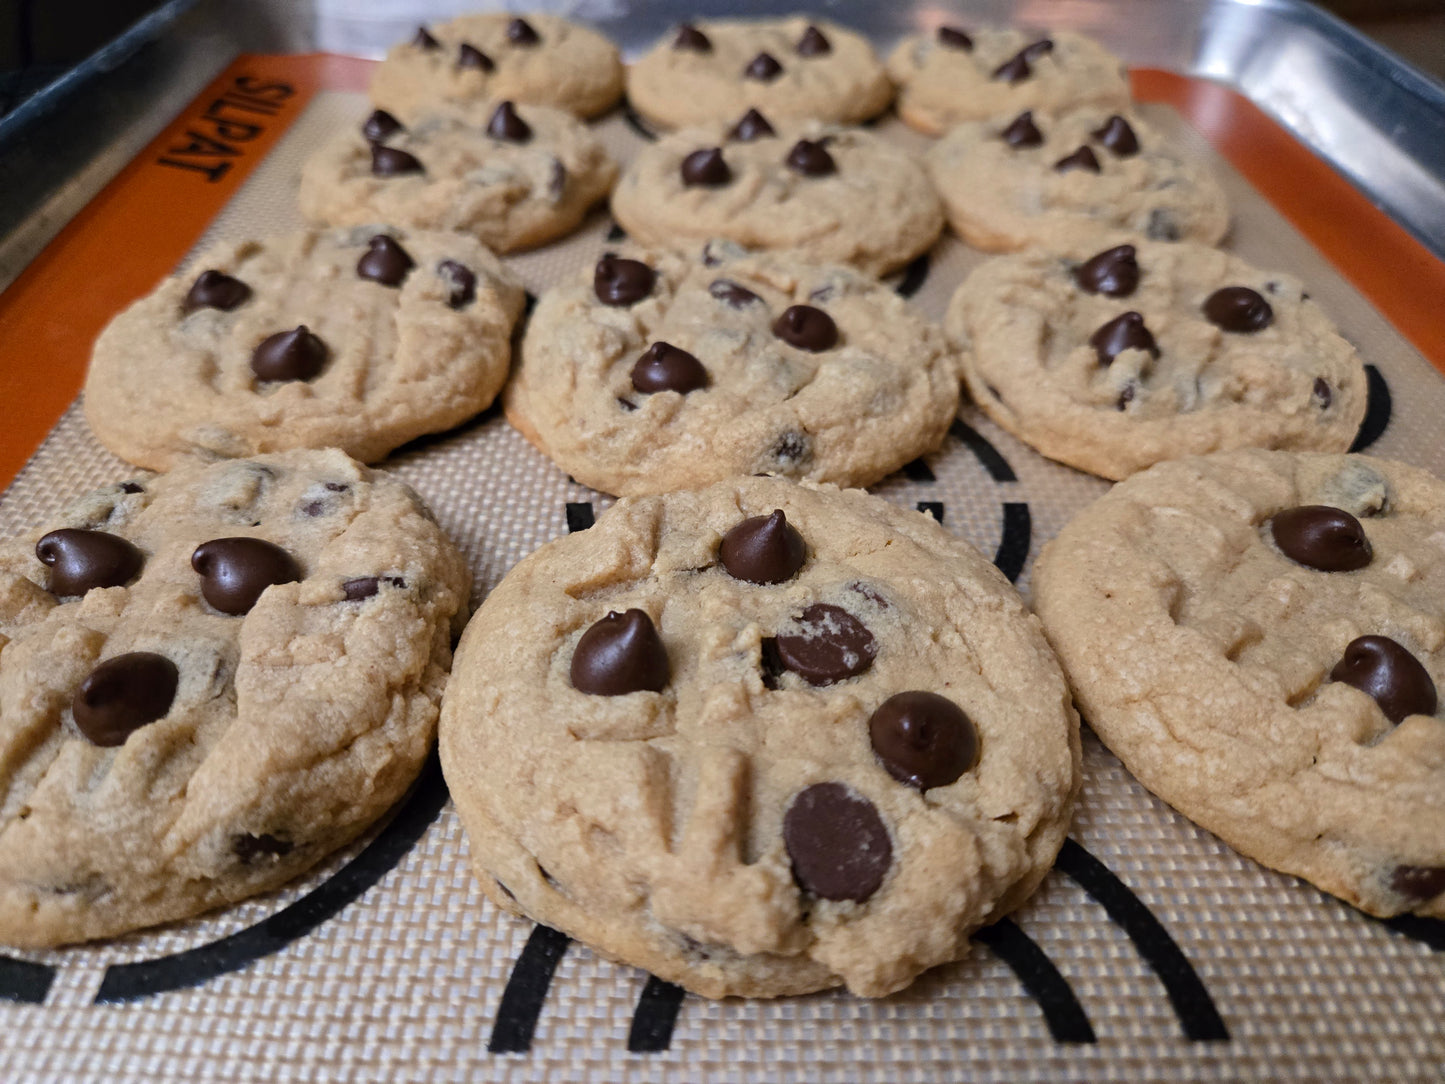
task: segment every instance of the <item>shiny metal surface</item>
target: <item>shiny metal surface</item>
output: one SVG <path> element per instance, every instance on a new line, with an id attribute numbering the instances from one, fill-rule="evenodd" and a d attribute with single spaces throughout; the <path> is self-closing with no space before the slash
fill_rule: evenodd
<path id="1" fill-rule="evenodd" d="M 1445 89 L 1325 11 L 1300 0 L 921 0 L 885 4 L 864 0 L 830 0 L 814 7 L 819 14 L 856 27 L 886 48 L 906 33 L 947 22 L 997 22 L 1076 29 L 1097 36 L 1133 65 L 1159 67 L 1216 80 L 1245 94 L 1329 162 L 1437 255 L 1445 259 Z M 486 4 L 452 0 L 203 0 L 147 47 L 55 107 L 51 113 L 0 146 L 0 285 L 5 285 L 147 140 L 237 53 L 323 50 L 377 56 L 418 24 Z M 633 57 L 683 17 L 792 11 L 802 6 L 785 0 L 730 4 L 709 0 L 581 0 L 553 5 L 541 0 L 533 6 L 562 9 L 607 33 Z"/>

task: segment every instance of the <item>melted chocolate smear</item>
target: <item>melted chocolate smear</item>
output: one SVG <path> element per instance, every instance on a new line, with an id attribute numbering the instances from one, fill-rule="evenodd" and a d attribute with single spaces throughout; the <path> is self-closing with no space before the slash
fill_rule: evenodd
<path id="1" fill-rule="evenodd" d="M 182 310 L 185 315 L 202 308 L 212 308 L 224 311 L 232 311 L 251 297 L 252 292 L 249 286 L 240 280 L 217 270 L 205 270 L 198 276 L 183 301 Z"/>
<path id="2" fill-rule="evenodd" d="M 361 130 L 364 137 L 370 142 L 376 143 L 383 142 L 392 135 L 405 128 L 391 113 L 378 109 L 373 111 L 364 123 Z"/>
<path id="3" fill-rule="evenodd" d="M 766 52 L 761 52 L 753 58 L 745 68 L 743 74 L 747 78 L 766 82 L 771 81 L 783 73 L 783 66 L 772 56 Z"/>
<path id="4" fill-rule="evenodd" d="M 738 141 L 748 142 L 761 138 L 775 136 L 775 130 L 762 114 L 757 109 L 750 109 L 729 132 L 729 138 Z"/>
<path id="5" fill-rule="evenodd" d="M 683 159 L 680 170 L 682 180 L 685 186 L 719 187 L 728 184 L 732 178 L 732 173 L 723 157 L 721 149 L 716 147 L 701 149 L 690 154 Z"/>
<path id="6" fill-rule="evenodd" d="M 626 307 L 646 298 L 652 293 L 656 280 L 656 272 L 648 265 L 639 261 L 627 259 L 606 253 L 597 263 L 594 273 L 594 292 L 599 301 L 609 306 Z"/>
<path id="7" fill-rule="evenodd" d="M 1271 307 L 1262 295 L 1250 288 L 1239 286 L 1231 286 L 1217 290 L 1208 297 L 1201 308 L 1205 316 L 1211 322 L 1225 331 L 1236 333 L 1252 333 L 1264 329 L 1272 322 L 1273 315 Z"/>
<path id="8" fill-rule="evenodd" d="M 806 608 L 797 620 L 804 630 L 798 633 L 780 635 L 776 638 L 779 655 L 784 666 L 814 686 L 831 684 L 861 674 L 871 667 L 879 649 L 876 640 L 862 622 L 840 607 L 824 603 L 815 603 Z"/>
<path id="9" fill-rule="evenodd" d="M 1429 867 L 1402 865 L 1395 868 L 1390 877 L 1390 885 L 1393 890 L 1410 899 L 1422 902 L 1432 899 L 1445 890 L 1445 867 Z"/>
<path id="10" fill-rule="evenodd" d="M 836 163 L 821 141 L 817 142 L 804 139 L 798 141 L 790 150 L 785 160 L 786 165 L 794 171 L 805 176 L 823 176 L 832 174 L 837 172 Z"/>
<path id="11" fill-rule="evenodd" d="M 1428 672 L 1416 657 L 1397 641 L 1381 635 L 1364 635 L 1347 644 L 1340 662 L 1331 670 L 1331 680 L 1348 684 L 1363 691 L 1375 699 L 1388 719 L 1397 724 L 1410 715 L 1434 715 L 1438 703 L 1436 687 Z"/>
<path id="12" fill-rule="evenodd" d="M 257 378 L 263 381 L 303 381 L 312 379 L 322 371 L 329 354 L 326 344 L 303 324 L 292 330 L 275 333 L 262 340 L 252 353 L 251 367 Z"/>
<path id="13" fill-rule="evenodd" d="M 709 381 L 707 371 L 693 354 L 664 342 L 654 342 L 640 357 L 631 371 L 631 383 L 635 390 L 645 393 L 673 391 L 683 394 L 706 387 Z"/>
<path id="14" fill-rule="evenodd" d="M 675 50 L 686 50 L 704 53 L 712 52 L 712 45 L 709 38 L 695 26 L 688 24 L 683 24 L 679 28 L 671 46 Z"/>
<path id="15" fill-rule="evenodd" d="M 834 781 L 809 786 L 794 797 L 783 818 L 783 836 L 795 879 L 802 889 L 824 899 L 864 902 L 878 890 L 892 865 L 892 844 L 887 830 L 874 804 L 845 785 Z"/>
<path id="16" fill-rule="evenodd" d="M 261 539 L 246 537 L 227 537 L 202 543 L 192 554 L 191 565 L 201 578 L 202 595 L 211 606 L 228 615 L 244 615 L 250 611 L 266 588 L 272 585 L 300 581 L 302 571 L 287 550 Z"/>
<path id="17" fill-rule="evenodd" d="M 1366 567 L 1372 560 L 1372 547 L 1359 520 L 1348 512 L 1331 506 L 1313 505 L 1295 507 L 1278 512 L 1269 522 L 1272 537 L 1284 555 L 1299 564 L 1325 572 L 1351 571 Z"/>
<path id="18" fill-rule="evenodd" d="M 660 691 L 668 684 L 670 667 L 664 646 L 649 616 L 641 609 L 630 609 L 622 614 L 611 612 L 587 629 L 578 642 L 570 665 L 570 676 L 573 686 L 584 693 L 610 696 L 642 691 Z"/>
<path id="19" fill-rule="evenodd" d="M 457 63 L 458 67 L 462 69 L 479 70 L 487 72 L 495 71 L 495 63 L 490 57 L 479 49 L 467 43 L 462 43 L 459 47 Z"/>
<path id="20" fill-rule="evenodd" d="M 93 589 L 125 585 L 140 572 L 144 562 L 143 554 L 128 541 L 116 535 L 94 530 L 76 529 L 61 529 L 48 533 L 39 540 L 35 550 L 37 558 L 51 569 L 49 590 L 57 596 L 80 596 Z"/>
<path id="21" fill-rule="evenodd" d="M 486 129 L 489 136 L 498 140 L 516 143 L 526 143 L 532 138 L 533 132 L 530 126 L 517 114 L 513 102 L 504 99 L 498 106 L 490 118 Z"/>
<path id="22" fill-rule="evenodd" d="M 807 305 L 792 305 L 773 324 L 773 334 L 796 348 L 815 353 L 827 350 L 835 346 L 838 340 L 837 325 L 825 311 Z"/>
<path id="23" fill-rule="evenodd" d="M 380 144 L 372 143 L 371 148 L 372 165 L 371 170 L 373 175 L 383 177 L 393 177 L 424 171 L 424 167 L 418 158 L 406 151 Z"/>
<path id="24" fill-rule="evenodd" d="M 1122 116 L 1113 114 L 1101 128 L 1091 132 L 1092 136 L 1117 157 L 1127 157 L 1139 153 L 1139 145 L 1136 134 L 1132 128 Z"/>
<path id="25" fill-rule="evenodd" d="M 98 747 L 121 746 L 135 730 L 166 715 L 174 699 L 179 677 L 177 666 L 165 656 L 149 652 L 133 652 L 114 657 L 96 666 L 82 682 L 73 699 L 72 708 L 74 719 L 83 736 Z"/>
<path id="26" fill-rule="evenodd" d="M 1107 366 L 1122 352 L 1129 349 L 1144 350 L 1156 359 L 1161 354 L 1153 336 L 1145 324 L 1143 316 L 1135 311 L 1129 311 L 1105 323 L 1090 336 L 1088 342 L 1095 350 L 1100 366 Z"/>
<path id="27" fill-rule="evenodd" d="M 827 54 L 831 52 L 831 44 L 824 34 L 815 26 L 809 25 L 795 47 L 795 51 L 802 56 L 814 56 Z"/>
<path id="28" fill-rule="evenodd" d="M 885 769 L 898 781 L 922 790 L 951 784 L 978 762 L 979 738 L 976 726 L 952 700 L 928 691 L 909 691 L 893 695 L 883 702 L 870 717 L 869 730 L 872 747 Z"/>
<path id="29" fill-rule="evenodd" d="M 539 44 L 541 39 L 537 32 L 524 18 L 513 18 L 506 27 L 506 35 L 509 41 L 519 46 L 533 46 Z"/>
<path id="30" fill-rule="evenodd" d="M 937 40 L 942 44 L 951 48 L 967 51 L 972 51 L 974 43 L 971 37 L 962 29 L 954 26 L 940 26 L 937 31 Z"/>
<path id="31" fill-rule="evenodd" d="M 766 516 L 751 517 L 743 520 L 728 531 L 721 541 L 719 555 L 724 569 L 734 578 L 757 584 L 778 584 L 791 578 L 802 568 L 806 555 L 806 546 L 800 533 L 787 523 L 784 512 L 779 509 Z"/>
<path id="32" fill-rule="evenodd" d="M 712 282 L 709 286 L 709 292 L 712 297 L 727 304 L 733 308 L 740 309 L 752 304 L 761 302 L 763 298 L 732 280 L 720 279 Z"/>
<path id="33" fill-rule="evenodd" d="M 374 281 L 386 286 L 399 286 L 415 265 L 414 261 L 399 243 L 389 236 L 380 233 L 370 239 L 368 250 L 358 261 L 356 271 L 360 278 Z"/>
<path id="34" fill-rule="evenodd" d="M 1042 133 L 1034 123 L 1032 111 L 1024 111 L 1009 124 L 1000 134 L 1001 138 L 1011 146 L 1016 148 L 1041 146 L 1044 140 Z"/>
<path id="35" fill-rule="evenodd" d="M 449 288 L 448 303 L 449 307 L 455 310 L 463 309 L 475 300 L 476 276 L 471 270 L 457 261 L 445 260 L 438 264 L 437 274 Z"/>
<path id="36" fill-rule="evenodd" d="M 1079 169 L 1095 173 L 1101 173 L 1101 166 L 1097 157 L 1089 146 L 1080 146 L 1075 151 L 1056 162 L 1053 167 L 1056 172 L 1064 172 Z"/>

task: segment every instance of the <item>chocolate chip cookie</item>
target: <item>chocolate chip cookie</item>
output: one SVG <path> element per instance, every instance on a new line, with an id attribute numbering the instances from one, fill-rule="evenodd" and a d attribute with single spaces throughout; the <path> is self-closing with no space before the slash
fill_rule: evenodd
<path id="1" fill-rule="evenodd" d="M 439 110 L 454 110 L 477 125 L 484 125 L 499 99 L 561 109 L 580 117 L 593 117 L 610 109 L 622 95 L 623 71 L 617 48 L 600 33 L 553 15 L 467 14 L 443 23 L 418 28 L 413 38 L 392 48 L 374 75 L 370 90 L 373 103 L 405 122 Z"/>
<path id="2" fill-rule="evenodd" d="M 888 73 L 899 86 L 898 113 L 907 124 L 931 135 L 940 135 L 957 124 L 1033 109 L 1051 113 L 1086 105 L 1118 110 L 1130 103 L 1128 76 L 1121 61 L 1089 37 L 1068 31 L 1040 32 L 952 24 L 903 39 L 888 58 Z"/>
<path id="3" fill-rule="evenodd" d="M 476 124 L 454 113 L 423 115 L 406 125 L 374 113 L 356 130 L 342 132 L 313 156 L 302 170 L 299 198 L 301 210 L 310 220 L 339 227 L 384 222 L 422 229 L 457 230 L 471 234 L 500 253 L 536 246 L 573 231 L 593 206 L 608 195 L 618 169 L 595 135 L 581 122 L 561 110 L 503 101 L 494 106 L 484 124 Z"/>
<path id="4" fill-rule="evenodd" d="M 607 253 L 577 280 L 543 294 L 529 322 L 516 375 L 503 396 L 507 417 L 529 440 L 578 481 L 608 493 L 639 494 L 694 487 L 736 474 L 766 472 L 853 485 L 870 484 L 939 444 L 957 411 L 957 365 L 940 332 L 887 287 L 856 271 L 739 251 L 714 242 L 693 258 L 642 250 Z"/>
<path id="5" fill-rule="evenodd" d="M 1375 458 L 1250 450 L 1166 463 L 1126 480 L 1077 517 L 1043 551 L 1034 570 L 1035 604 L 1073 686 L 1085 719 L 1144 786 L 1232 846 L 1269 867 L 1299 876 L 1372 914 L 1445 916 L 1445 733 L 1437 693 L 1445 674 L 1445 483 L 1418 468 Z"/>
<path id="6" fill-rule="evenodd" d="M 123 482 L 90 494 L 44 525 L 0 547 L 0 937 L 4 944 L 44 946 L 98 938 L 191 915 L 278 886 L 361 833 L 403 794 L 430 749 L 454 633 L 465 619 L 469 577 L 461 557 L 409 488 L 330 449 L 183 466 L 170 474 Z"/>
<path id="7" fill-rule="evenodd" d="M 589 942 L 603 952 L 709 997 L 795 994 L 841 984 L 864 996 L 887 995 L 928 967 L 966 955 L 969 932 L 1018 906 L 1039 883 L 1065 838 L 1077 777 L 1077 724 L 1063 680 L 1034 618 L 990 562 L 925 516 L 858 492 L 744 476 L 702 490 L 618 501 L 590 529 L 550 543 L 518 564 L 489 597 L 463 637 L 441 715 L 441 761 L 470 842 L 473 867 L 492 901 Z"/>
<path id="8" fill-rule="evenodd" d="M 524 300 L 519 282 L 481 243 L 461 234 L 367 226 L 329 231 L 303 231 L 264 240 L 220 243 L 116 317 L 97 340 L 84 390 L 86 420 L 102 443 L 127 460 L 152 469 L 167 469 L 189 456 L 232 457 L 303 447 L 337 447 L 362 460 L 376 460 L 407 440 L 457 425 L 489 405 L 508 374 L 511 332 Z"/>
<path id="9" fill-rule="evenodd" d="M 1367 405 L 1367 381 L 1361 358 L 1292 276 L 1258 270 L 1230 255 L 1198 244 L 1105 244 L 1100 250 L 1078 249 L 1066 256 L 1038 251 L 993 259 L 978 268 L 954 294 L 944 325 L 958 351 L 967 391 L 991 419 L 1048 457 L 1107 478 L 1120 479 L 1163 459 L 1243 447 L 1345 451 L 1356 435 Z"/>
<path id="10" fill-rule="evenodd" d="M 1009 251 L 1036 245 L 1058 249 L 1116 230 L 1159 241 L 1191 240 L 1207 244 L 1219 243 L 1229 228 L 1229 211 L 1223 191 L 1206 169 L 1181 157 L 1158 132 L 1133 113 L 1085 107 L 1057 117 L 1026 111 L 959 125 L 926 152 L 925 166 L 942 199 L 950 226 L 971 245 L 990 251 Z"/>
<path id="11" fill-rule="evenodd" d="M 706 20 L 680 26 L 626 70 L 628 101 L 647 119 L 665 129 L 730 122 L 754 107 L 774 121 L 816 120 L 855 124 L 883 112 L 893 97 L 893 86 L 867 38 L 833 23 L 800 15 L 784 18 L 748 20 Z"/>
<path id="12" fill-rule="evenodd" d="M 786 126 L 754 110 L 729 125 L 683 130 L 642 148 L 624 173 L 613 196 L 612 210 L 619 223 L 641 244 L 689 249 L 712 237 L 725 238 L 752 249 L 791 249 L 816 262 L 848 263 L 878 276 L 899 267 L 931 247 L 943 228 L 942 206 L 917 157 L 866 130 L 809 124 Z"/>

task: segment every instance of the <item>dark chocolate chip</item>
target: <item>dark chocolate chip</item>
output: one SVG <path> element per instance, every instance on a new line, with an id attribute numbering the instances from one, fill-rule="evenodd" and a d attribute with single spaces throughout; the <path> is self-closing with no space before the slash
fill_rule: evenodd
<path id="1" fill-rule="evenodd" d="M 1225 331 L 1237 333 L 1254 333 L 1266 327 L 1272 322 L 1272 308 L 1261 294 L 1247 287 L 1233 286 L 1216 290 L 1203 302 L 1202 311 L 1208 320 Z"/>
<path id="2" fill-rule="evenodd" d="M 725 185 L 731 181 L 732 173 L 723 157 L 721 149 L 716 147 L 701 149 L 686 156 L 681 163 L 680 172 L 684 185 L 693 186 L 715 187 Z"/>
<path id="3" fill-rule="evenodd" d="M 806 891 L 824 899 L 864 902 L 878 890 L 892 865 L 892 844 L 887 829 L 873 803 L 842 783 L 829 782 L 812 785 L 795 795 L 783 818 L 783 836 L 796 882 Z"/>
<path id="4" fill-rule="evenodd" d="M 1410 715 L 1434 715 L 1437 705 L 1437 689 L 1429 673 L 1417 658 L 1398 642 L 1382 635 L 1364 635 L 1356 638 L 1347 645 L 1341 659 L 1331 671 L 1331 680 L 1350 684 L 1374 698 L 1388 719 L 1397 724 Z"/>
<path id="5" fill-rule="evenodd" d="M 419 159 L 408 152 L 381 144 L 371 143 L 371 171 L 374 176 L 388 177 L 404 175 L 417 172 L 423 172 L 423 166 Z"/>
<path id="6" fill-rule="evenodd" d="M 740 309 L 751 304 L 762 302 L 762 298 L 750 290 L 731 280 L 719 279 L 712 282 L 709 286 L 709 292 L 712 297 L 727 304 L 731 307 Z"/>
<path id="7" fill-rule="evenodd" d="M 1090 134 L 1117 157 L 1127 157 L 1139 153 L 1139 145 L 1136 134 L 1132 128 L 1122 116 L 1115 114 L 1101 127 Z"/>
<path id="8" fill-rule="evenodd" d="M 285 550 L 265 540 L 247 537 L 228 537 L 208 541 L 197 547 L 191 558 L 191 565 L 201 578 L 202 595 L 211 606 L 227 615 L 247 614 L 267 587 L 301 580 L 301 570 L 292 556 Z"/>
<path id="9" fill-rule="evenodd" d="M 323 487 L 326 491 L 341 493 L 349 491 L 350 487 L 349 483 L 333 482 L 324 482 Z"/>
<path id="10" fill-rule="evenodd" d="M 1145 324 L 1143 316 L 1135 311 L 1129 311 L 1105 323 L 1090 336 L 1088 343 L 1094 348 L 1100 365 L 1107 366 L 1123 351 L 1133 349 L 1147 351 L 1153 358 L 1159 358 L 1160 352 L 1153 336 Z"/>
<path id="11" fill-rule="evenodd" d="M 1004 81 L 1010 84 L 1021 82 L 1032 74 L 1032 70 L 1024 51 L 1020 51 L 995 69 L 991 79 Z"/>
<path id="12" fill-rule="evenodd" d="M 974 43 L 971 37 L 962 29 L 952 26 L 940 26 L 937 31 L 937 40 L 942 44 L 949 47 L 966 51 L 972 51 Z"/>
<path id="13" fill-rule="evenodd" d="M 1000 134 L 1002 139 L 1012 147 L 1034 147 L 1042 145 L 1044 137 L 1033 121 L 1032 111 L 1024 111 L 1009 124 Z"/>
<path id="14" fill-rule="evenodd" d="M 429 32 L 425 26 L 419 26 L 416 34 L 411 43 L 413 46 L 427 50 L 434 50 L 440 48 L 440 42 L 432 35 Z"/>
<path id="15" fill-rule="evenodd" d="M 822 142 L 801 139 L 791 148 L 785 160 L 787 166 L 794 171 L 806 176 L 824 176 L 837 172 L 836 163 Z"/>
<path id="16" fill-rule="evenodd" d="M 1078 169 L 1096 173 L 1101 173 L 1101 166 L 1097 157 L 1087 145 L 1078 148 L 1070 154 L 1058 160 L 1053 167 L 1056 172 L 1063 172 Z"/>
<path id="17" fill-rule="evenodd" d="M 637 405 L 631 401 L 621 397 L 615 397 L 616 401 L 623 410 L 630 413 L 637 409 Z"/>
<path id="18" fill-rule="evenodd" d="M 567 171 L 560 159 L 554 157 L 551 159 L 548 183 L 548 192 L 553 200 L 559 200 L 564 192 L 567 180 Z"/>
<path id="19" fill-rule="evenodd" d="M 823 603 L 815 603 L 806 608 L 797 621 L 804 631 L 776 636 L 778 651 L 784 667 L 797 673 L 812 685 L 826 685 L 861 674 L 870 667 L 878 651 L 877 641 L 864 624 L 841 607 Z"/>
<path id="20" fill-rule="evenodd" d="M 734 126 L 729 133 L 730 140 L 749 142 L 759 138 L 775 136 L 775 130 L 762 114 L 757 109 L 750 109 Z"/>
<path id="21" fill-rule="evenodd" d="M 907 691 L 890 696 L 871 714 L 869 727 L 872 748 L 889 774 L 899 781 L 922 790 L 948 785 L 974 766 L 978 759 L 979 737 L 975 725 L 952 700 L 928 691 Z"/>
<path id="22" fill-rule="evenodd" d="M 1368 565 L 1372 559 L 1372 547 L 1359 520 L 1348 512 L 1331 506 L 1311 505 L 1286 509 L 1273 516 L 1269 522 L 1272 537 L 1283 554 L 1298 563 L 1317 570 L 1329 572 L 1357 570 Z"/>
<path id="23" fill-rule="evenodd" d="M 631 370 L 631 383 L 635 390 L 646 393 L 673 391 L 683 394 L 706 387 L 708 383 L 708 372 L 693 354 L 664 342 L 654 342 L 641 356 Z"/>
<path id="24" fill-rule="evenodd" d="M 476 276 L 471 270 L 461 263 L 451 260 L 444 260 L 437 266 L 437 274 L 448 286 L 449 293 L 447 302 L 450 308 L 458 311 L 475 301 Z"/>
<path id="25" fill-rule="evenodd" d="M 232 837 L 232 851 L 243 864 L 248 864 L 260 857 L 281 857 L 290 853 L 294 848 L 294 842 L 269 834 L 256 835 L 245 833 Z"/>
<path id="26" fill-rule="evenodd" d="M 378 109 L 373 111 L 364 123 L 361 130 L 364 137 L 370 142 L 376 143 L 383 142 L 392 135 L 405 128 L 391 113 Z"/>
<path id="27" fill-rule="evenodd" d="M 130 494 L 135 494 L 144 492 L 144 487 L 138 483 L 129 481 L 121 483 L 120 487 L 123 493 Z"/>
<path id="28" fill-rule="evenodd" d="M 1138 385 L 1132 379 L 1124 385 L 1116 400 L 1116 409 L 1121 412 L 1127 410 L 1128 404 L 1135 399 Z"/>
<path id="29" fill-rule="evenodd" d="M 597 263 L 594 273 L 594 292 L 599 301 L 609 306 L 626 307 L 650 296 L 655 286 L 656 273 L 650 266 L 642 262 L 617 256 L 609 253 L 604 255 Z"/>
<path id="30" fill-rule="evenodd" d="M 396 240 L 385 234 L 379 234 L 370 238 L 368 251 L 359 259 L 356 270 L 359 277 L 380 283 L 386 286 L 399 286 L 415 265 L 414 261 Z"/>
<path id="31" fill-rule="evenodd" d="M 150 652 L 133 652 L 114 657 L 96 666 L 82 682 L 72 701 L 73 716 L 81 734 L 96 746 L 111 747 L 123 745 L 129 735 L 143 726 L 165 716 L 174 700 L 179 675 L 176 665 L 165 656 Z"/>
<path id="32" fill-rule="evenodd" d="M 275 333 L 262 340 L 252 353 L 251 368 L 261 381 L 283 381 L 310 380 L 320 373 L 328 357 L 328 350 L 324 342 L 303 324 L 292 330 Z"/>
<path id="33" fill-rule="evenodd" d="M 531 46 L 539 44 L 541 39 L 537 32 L 525 19 L 519 17 L 511 19 L 506 28 L 506 35 L 509 41 L 519 46 Z"/>
<path id="34" fill-rule="evenodd" d="M 683 24 L 679 28 L 677 33 L 672 42 L 672 48 L 676 50 L 688 50 L 703 53 L 708 53 L 712 51 L 712 45 L 709 38 L 695 26 L 688 24 Z"/>
<path id="35" fill-rule="evenodd" d="M 1317 377 L 1314 382 L 1312 392 L 1313 397 L 1319 404 L 1322 409 L 1327 410 L 1331 405 L 1333 397 L 1331 387 L 1323 377 Z"/>
<path id="36" fill-rule="evenodd" d="M 532 137 L 532 129 L 516 112 L 513 102 L 504 99 L 498 106 L 492 115 L 487 126 L 487 132 L 492 138 L 515 143 L 527 143 Z"/>
<path id="37" fill-rule="evenodd" d="M 649 616 L 641 609 L 630 609 L 622 614 L 611 612 L 588 628 L 578 641 L 570 666 L 570 678 L 574 687 L 585 693 L 610 696 L 642 691 L 660 691 L 668 684 L 670 669 L 665 648 Z"/>
<path id="38" fill-rule="evenodd" d="M 359 601 L 375 596 L 379 589 L 380 582 L 379 577 L 369 576 L 346 581 L 342 584 L 345 600 L 350 601 Z"/>
<path id="39" fill-rule="evenodd" d="M 782 65 L 772 56 L 766 52 L 759 52 L 748 64 L 745 68 L 743 74 L 747 78 L 762 81 L 770 81 L 778 77 L 783 71 Z"/>
<path id="40" fill-rule="evenodd" d="M 1028 62 L 1034 62 L 1053 51 L 1054 45 L 1053 40 L 1045 38 L 1037 40 L 1022 49 L 1019 55 L 1023 56 Z"/>
<path id="41" fill-rule="evenodd" d="M 1074 278 L 1079 287 L 1086 292 L 1114 297 L 1125 297 L 1134 294 L 1139 281 L 1139 269 L 1135 246 L 1125 244 L 1098 253 L 1075 269 Z"/>
<path id="42" fill-rule="evenodd" d="M 1176 241 L 1180 239 L 1180 228 L 1173 212 L 1165 208 L 1156 208 L 1150 212 L 1146 227 L 1146 235 L 1150 240 L 1171 241 Z"/>
<path id="43" fill-rule="evenodd" d="M 809 305 L 793 305 L 784 311 L 774 323 L 772 328 L 774 335 L 793 346 L 809 352 L 820 352 L 832 348 L 838 342 L 838 329 L 832 318 L 824 311 Z"/>
<path id="44" fill-rule="evenodd" d="M 1390 877 L 1390 886 L 1395 891 L 1409 899 L 1423 902 L 1431 899 L 1445 891 L 1445 867 L 1427 867 L 1407 865 L 1402 865 L 1395 868 Z"/>
<path id="45" fill-rule="evenodd" d="M 139 573 L 144 561 L 142 553 L 128 541 L 116 535 L 100 531 L 80 529 L 61 529 L 48 533 L 39 540 L 35 550 L 37 558 L 51 569 L 49 591 L 58 596 L 80 596 L 92 589 L 124 585 Z"/>
<path id="46" fill-rule="evenodd" d="M 462 43 L 459 47 L 457 63 L 459 68 L 481 70 L 487 72 L 495 71 L 495 63 L 490 57 L 479 49 L 467 43 Z"/>
<path id="47" fill-rule="evenodd" d="M 252 294 L 250 287 L 240 280 L 217 270 L 205 270 L 197 278 L 188 292 L 182 304 L 183 315 L 204 308 L 212 308 L 224 311 L 232 311 L 250 298 Z"/>
<path id="48" fill-rule="evenodd" d="M 813 56 L 831 53 L 831 44 L 827 38 L 817 27 L 809 25 L 795 47 L 795 51 L 802 56 Z"/>
<path id="49" fill-rule="evenodd" d="M 722 539 L 719 552 L 721 562 L 726 571 L 735 578 L 756 584 L 776 584 L 786 581 L 796 574 L 805 561 L 806 546 L 800 533 L 788 524 L 783 510 L 774 510 L 770 515 L 746 518 L 729 530 Z"/>

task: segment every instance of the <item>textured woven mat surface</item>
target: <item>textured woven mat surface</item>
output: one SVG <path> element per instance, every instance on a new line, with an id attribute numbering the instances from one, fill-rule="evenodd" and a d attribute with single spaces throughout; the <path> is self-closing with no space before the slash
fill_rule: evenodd
<path id="1" fill-rule="evenodd" d="M 1086 733 L 1084 799 L 1060 864 L 1025 908 L 983 935 L 970 959 L 931 972 L 904 993 L 873 1003 L 834 993 L 775 1002 L 703 1002 L 495 910 L 472 884 L 462 831 L 433 770 L 388 824 L 285 890 L 214 915 L 95 946 L 0 959 L 0 1081 L 520 1081 L 787 1080 L 844 1081 L 1440 1080 L 1445 1064 L 1445 930 L 1435 924 L 1381 924 L 1304 884 L 1243 859 L 1148 794 Z M 474 564 L 479 600 L 519 558 L 610 502 L 564 477 L 492 411 L 460 430 L 406 447 L 384 464 L 418 489 Z M 1144 111 L 1222 176 L 1237 211 L 1229 247 L 1254 263 L 1296 273 L 1380 373 L 1366 429 L 1379 433 L 1370 450 L 1445 473 L 1445 382 L 1318 254 L 1165 107 Z M 874 488 L 906 508 L 922 503 L 1027 586 L 1027 557 L 1107 484 L 1044 460 L 968 408 L 942 450 Z M 316 99 L 200 242 L 300 226 L 293 195 L 301 164 L 320 138 L 366 115 L 362 95 L 329 92 Z M 87 489 L 134 473 L 95 442 L 73 407 L 0 502 L 0 531 L 13 534 Z M 535 293 L 592 262 L 607 243 L 609 220 L 599 213 L 576 238 L 508 260 Z M 947 239 L 911 277 L 917 302 L 936 320 L 977 254 Z M 626 159 L 641 139 L 617 114 L 599 126 L 613 152 Z M 910 147 L 924 141 L 890 120 L 879 128 Z"/>

